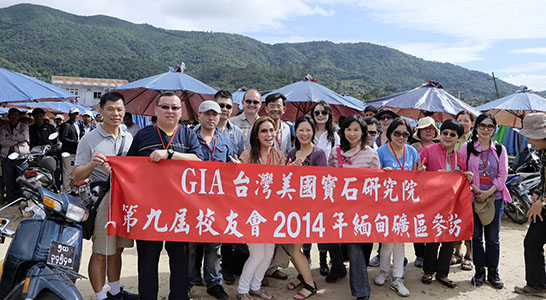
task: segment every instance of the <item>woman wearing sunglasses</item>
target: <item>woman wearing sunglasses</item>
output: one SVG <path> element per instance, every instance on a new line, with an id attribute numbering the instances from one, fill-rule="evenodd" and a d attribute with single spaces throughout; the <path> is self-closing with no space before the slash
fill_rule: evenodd
<path id="1" fill-rule="evenodd" d="M 379 110 L 379 111 L 375 116 L 376 119 L 380 122 L 381 126 L 381 133 L 378 140 L 377 139 L 378 145 L 379 146 L 381 146 L 385 144 L 388 140 L 386 132 L 386 130 L 390 125 L 392 121 L 400 116 L 393 111 L 389 109 L 384 108 Z"/>
<path id="2" fill-rule="evenodd" d="M 501 289 L 504 285 L 499 276 L 498 269 L 500 254 L 500 241 L 499 237 L 501 218 L 503 212 L 504 200 L 511 202 L 511 198 L 505 184 L 507 178 L 508 162 L 507 153 L 504 146 L 492 141 L 496 127 L 496 119 L 490 114 L 481 114 L 476 120 L 471 140 L 462 146 L 461 151 L 465 157 L 469 170 L 475 175 L 472 183 L 473 199 L 474 205 L 488 201 L 493 201 L 494 217 L 486 225 L 479 215 L 474 212 L 474 229 L 472 250 L 475 268 L 475 274 L 471 280 L 473 285 L 480 286 L 485 282 L 486 276 L 485 268 L 487 267 L 487 280 L 494 288 Z"/>
<path id="3" fill-rule="evenodd" d="M 361 116 L 355 114 L 350 116 L 345 119 L 339 131 L 340 137 L 340 145 L 333 149 L 329 156 L 328 163 L 329 166 L 352 168 L 368 168 L 379 169 L 380 165 L 379 158 L 376 151 L 367 145 L 368 134 L 367 133 L 367 126 L 364 120 Z M 370 295 L 370 286 L 368 280 L 367 266 L 365 256 L 365 252 L 370 253 L 373 243 L 348 243 L 347 245 L 350 263 L 350 285 L 352 295 L 359 300 L 369 299 Z"/>
<path id="4" fill-rule="evenodd" d="M 386 133 L 389 142 L 380 147 L 377 151 L 382 168 L 387 171 L 396 170 L 417 170 L 418 166 L 419 156 L 418 152 L 411 146 L 407 144 L 408 139 L 411 135 L 412 131 L 410 124 L 407 120 L 400 118 L 396 118 L 389 126 Z M 384 285 L 389 275 L 391 259 L 391 252 L 393 257 L 393 275 L 390 286 L 394 290 L 401 296 L 405 297 L 410 295 L 410 291 L 405 286 L 403 280 L 405 251 L 404 250 L 404 243 L 382 243 L 380 253 L 380 271 L 375 279 L 375 284 L 380 286 Z"/>
<path id="5" fill-rule="evenodd" d="M 289 151 L 287 155 L 289 162 L 294 162 L 293 165 L 310 166 L 326 166 L 327 162 L 324 152 L 313 144 L 313 140 L 315 133 L 315 124 L 313 120 L 310 116 L 305 115 L 298 118 L 295 123 L 295 129 L 296 135 L 295 148 Z M 312 276 L 308 260 L 302 251 L 303 244 L 299 243 L 294 245 L 293 252 L 290 259 L 298 272 L 298 276 L 294 281 L 290 281 L 288 285 L 288 289 L 292 290 L 302 285 L 301 290 L 292 298 L 297 299 L 305 299 L 317 293 L 317 288 Z"/>
<path id="6" fill-rule="evenodd" d="M 462 125 L 454 119 L 448 119 L 442 125 L 440 129 L 441 132 L 440 143 L 430 145 L 421 149 L 420 153 L 421 161 L 427 171 L 455 171 L 464 172 L 468 180 L 472 182 L 473 173 L 466 171 L 465 156 L 455 149 L 456 143 L 463 134 L 464 130 Z M 448 279 L 451 258 L 453 253 L 454 242 L 442 242 L 441 247 L 439 252 L 440 243 L 426 243 L 425 248 L 423 269 L 424 273 L 421 279 L 422 283 L 427 284 L 432 283 L 433 276 L 436 272 L 435 278 L 438 282 L 450 288 L 455 288 L 457 285 L 452 281 Z"/>
<path id="7" fill-rule="evenodd" d="M 248 243 L 249 256 L 243 267 L 238 286 L 236 299 L 241 300 L 252 300 L 251 295 L 268 300 L 274 297 L 261 288 L 261 283 L 266 272 L 269 266 L 275 250 L 275 244 L 256 244 Z M 276 134 L 273 119 L 263 116 L 257 119 L 252 128 L 250 135 L 250 148 L 246 149 L 240 156 L 239 161 L 235 160 L 233 162 L 251 163 L 269 165 L 280 165 L 285 164 L 286 160 L 285 154 L 281 151 L 274 148 L 273 146 Z"/>

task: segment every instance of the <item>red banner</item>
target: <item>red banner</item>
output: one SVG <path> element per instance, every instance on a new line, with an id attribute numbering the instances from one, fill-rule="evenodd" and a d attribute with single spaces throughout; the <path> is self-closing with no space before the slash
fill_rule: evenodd
<path id="1" fill-rule="evenodd" d="M 323 167 L 305 167 L 164 160 L 154 164 L 146 157 L 108 157 L 113 170 L 112 175 L 111 219 L 116 226 L 109 226 L 109 234 L 140 240 L 155 240 L 250 243 L 420 242 L 471 240 L 473 225 L 470 184 L 462 173 L 452 172 L 386 171 L 382 170 Z"/>

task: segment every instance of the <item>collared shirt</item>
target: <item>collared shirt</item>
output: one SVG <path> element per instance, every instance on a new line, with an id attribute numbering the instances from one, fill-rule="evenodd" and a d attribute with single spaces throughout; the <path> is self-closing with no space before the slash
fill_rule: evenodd
<path id="1" fill-rule="evenodd" d="M 239 156 L 244 150 L 244 138 L 243 133 L 240 128 L 230 122 L 231 121 L 227 119 L 226 126 L 223 132 L 220 131 L 221 134 L 229 139 L 233 147 L 234 153 Z"/>
<path id="2" fill-rule="evenodd" d="M 461 149 L 462 145 L 471 140 L 472 135 L 472 131 L 469 131 L 468 133 L 462 136 L 456 144 L 455 147 L 456 150 L 461 151 Z"/>
<path id="3" fill-rule="evenodd" d="M 284 165 L 286 162 L 286 155 L 281 151 L 277 149 L 273 148 L 271 150 L 271 156 L 267 162 L 262 161 L 254 162 L 250 161 L 252 160 L 250 152 L 251 148 L 247 148 L 241 155 L 239 159 L 243 163 L 252 163 L 263 164 L 280 165 Z"/>
<path id="4" fill-rule="evenodd" d="M 354 148 L 347 151 L 340 150 L 339 157 L 337 151 L 337 147 L 333 148 L 328 159 L 328 166 L 351 168 L 370 168 L 377 169 L 381 168 L 379 158 L 377 152 L 369 146 L 367 144 L 364 149 L 358 146 Z"/>
<path id="5" fill-rule="evenodd" d="M 201 136 L 200 131 L 201 123 L 194 128 L 194 129 L 199 141 L 203 155 L 203 161 L 210 161 L 231 162 L 230 156 L 234 156 L 234 151 L 230 141 L 225 136 L 221 135 L 218 129 L 215 130 L 214 136 L 211 140 L 211 144 L 207 144 L 203 137 Z"/>
<path id="6" fill-rule="evenodd" d="M 35 146 L 46 145 L 51 144 L 52 145 L 56 144 L 57 139 L 50 141 L 48 136 L 57 131 L 54 126 L 48 123 L 44 122 L 41 126 L 35 123 L 29 126 L 30 148 Z"/>
<path id="7" fill-rule="evenodd" d="M 121 154 L 126 155 L 132 143 L 133 138 L 127 131 L 120 127 L 118 135 L 116 139 L 112 134 L 108 133 L 102 128 L 102 124 L 98 124 L 96 128 L 83 136 L 77 147 L 77 149 L 74 164 L 76 166 L 81 166 L 85 165 L 91 161 L 91 158 L 94 153 L 101 153 L 107 156 L 115 156 L 119 154 L 121 148 Z M 89 177 L 89 181 L 104 181 L 108 180 L 109 174 L 105 172 L 99 164 L 92 171 Z"/>
<path id="8" fill-rule="evenodd" d="M 174 137 L 172 135 L 168 135 L 160 129 L 158 134 L 158 125 L 150 125 L 138 131 L 128 152 L 127 156 L 149 156 L 153 151 L 165 149 L 164 145 L 166 146 L 172 138 L 170 146 L 174 151 L 182 153 L 192 153 L 201 159 L 204 157 L 201 150 L 201 146 L 195 133 L 190 129 L 182 125 L 179 125 Z"/>
<path id="9" fill-rule="evenodd" d="M 136 134 L 141 128 L 140 126 L 135 123 L 134 123 L 129 127 L 127 127 L 127 130 L 133 137 L 137 135 Z"/>
<path id="10" fill-rule="evenodd" d="M 421 160 L 423 160 L 427 171 L 431 171 L 446 170 L 447 167 L 446 164 L 447 149 L 442 147 L 441 143 L 436 143 L 431 145 L 423 147 L 419 153 Z M 451 164 L 451 168 L 466 171 L 465 159 L 463 154 L 456 150 L 454 150 L 449 156 Z"/>
<path id="11" fill-rule="evenodd" d="M 280 127 L 275 138 L 274 143 L 274 147 L 282 151 L 283 151 L 286 155 L 291 148 L 292 148 L 291 137 L 291 132 L 290 127 L 286 122 L 282 121 L 281 122 Z"/>
<path id="12" fill-rule="evenodd" d="M 253 123 L 252 124 L 249 120 L 248 121 L 243 111 L 243 113 L 239 115 L 230 119 L 229 119 L 232 123 L 234 125 L 240 128 L 243 134 L 244 142 L 244 147 L 245 149 L 250 147 L 250 143 L 249 139 L 250 133 Z M 256 120 L 258 117 L 257 115 Z"/>
<path id="13" fill-rule="evenodd" d="M 14 127 L 16 128 L 11 128 L 11 125 L 9 123 L 5 123 L 0 129 L 0 134 L 1 156 L 6 158 L 11 152 L 16 152 L 20 154 L 29 153 L 29 146 L 27 142 L 29 139 L 29 132 L 28 125 L 24 123 L 20 122 Z"/>

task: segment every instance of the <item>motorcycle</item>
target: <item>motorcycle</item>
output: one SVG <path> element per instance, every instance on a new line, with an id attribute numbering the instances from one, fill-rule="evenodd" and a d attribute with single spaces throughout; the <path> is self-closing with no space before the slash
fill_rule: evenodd
<path id="1" fill-rule="evenodd" d="M 56 167 L 56 162 L 52 157 L 46 156 L 41 159 L 39 167 L 31 170 L 27 169 L 15 180 L 22 186 L 23 196 L 4 207 L 0 211 L 20 201 L 33 202 L 35 206 L 34 211 L 38 212 L 31 218 L 22 219 L 15 232 L 8 229 L 9 220 L 5 218 L 0 218 L 0 242 L 4 242 L 6 236 L 12 239 L 4 260 L 0 264 L 0 299 L 27 299 L 54 300 L 63 299 L 68 300 L 83 299 L 74 283 L 77 279 L 86 278 L 78 273 L 82 250 L 82 228 L 80 223 L 87 219 L 88 213 L 79 198 L 63 193 L 57 193 L 46 188 L 54 185 L 53 173 Z"/>
<path id="2" fill-rule="evenodd" d="M 539 173 L 540 167 L 540 160 L 536 152 L 537 151 L 528 151 L 528 153 L 523 164 L 518 164 L 518 165 L 514 173 L 509 174 L 506 184 L 512 198 L 512 203 L 506 202 L 505 200 L 504 212 L 511 220 L 518 224 L 523 224 L 527 222 L 527 218 L 526 215 L 532 204 L 532 194 L 534 190 L 540 183 L 541 178 Z"/>

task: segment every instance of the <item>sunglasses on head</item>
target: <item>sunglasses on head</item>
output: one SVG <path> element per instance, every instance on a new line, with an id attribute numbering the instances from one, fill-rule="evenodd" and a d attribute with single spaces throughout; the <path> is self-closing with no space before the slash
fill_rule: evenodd
<path id="1" fill-rule="evenodd" d="M 444 136 L 448 136 L 453 137 L 453 138 L 458 136 L 457 133 L 453 132 L 442 131 L 441 134 Z"/>
<path id="2" fill-rule="evenodd" d="M 489 130 L 493 130 L 497 127 L 493 124 L 486 124 L 480 123 L 478 126 L 479 129 L 483 130 L 487 129 Z"/>
<path id="3" fill-rule="evenodd" d="M 231 104 L 219 103 L 217 104 L 221 107 L 219 108 L 224 108 L 224 107 L 228 109 L 232 109 L 233 106 Z"/>
<path id="4" fill-rule="evenodd" d="M 176 106 L 162 105 L 156 105 L 161 108 L 161 109 L 166 111 L 170 109 L 174 111 L 177 111 L 181 109 L 181 107 L 180 106 Z"/>
<path id="5" fill-rule="evenodd" d="M 410 133 L 406 131 L 402 132 L 397 130 L 392 133 L 392 134 L 394 137 L 398 137 L 403 136 L 401 137 L 408 138 L 410 135 Z"/>
<path id="6" fill-rule="evenodd" d="M 315 110 L 314 113 L 315 116 L 318 116 L 322 114 L 324 116 L 328 115 L 329 113 L 328 111 L 324 110 Z"/>
<path id="7" fill-rule="evenodd" d="M 382 116 L 379 118 L 377 119 L 380 120 L 393 119 L 393 116 L 389 115 L 386 115 Z"/>
<path id="8" fill-rule="evenodd" d="M 256 105 L 260 104 L 260 101 L 256 100 L 245 100 L 245 103 L 249 105 L 252 104 Z"/>

